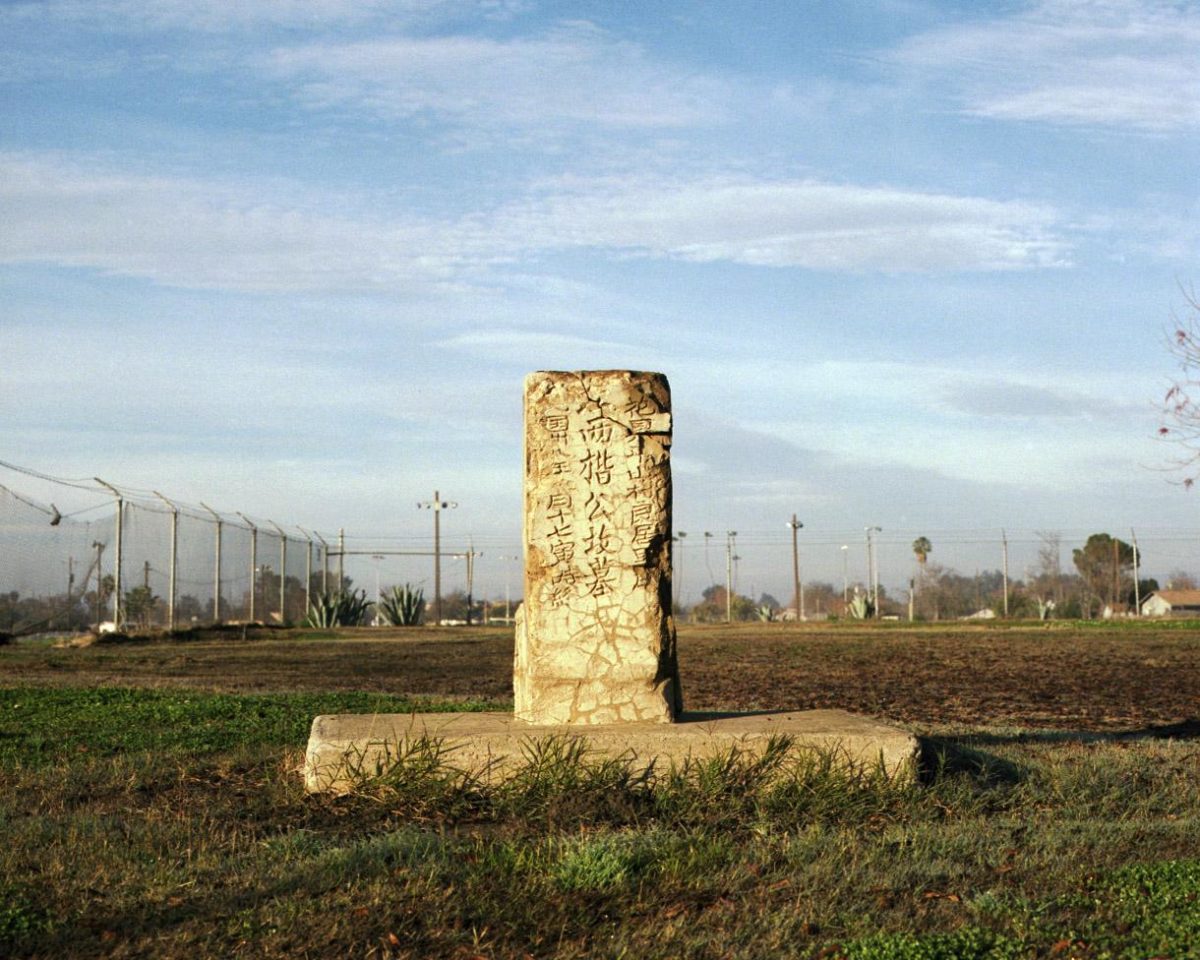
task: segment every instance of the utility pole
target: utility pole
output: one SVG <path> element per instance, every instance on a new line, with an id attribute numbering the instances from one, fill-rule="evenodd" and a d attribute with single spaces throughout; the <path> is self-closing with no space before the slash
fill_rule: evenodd
<path id="1" fill-rule="evenodd" d="M 796 605 L 796 614 L 798 622 L 806 620 L 804 606 L 803 586 L 800 574 L 798 546 L 798 530 L 805 525 L 798 520 L 794 512 L 791 519 L 786 525 L 792 530 L 793 573 L 794 577 L 794 601 Z"/>
<path id="2" fill-rule="evenodd" d="M 115 487 L 98 478 L 93 478 L 116 496 L 116 519 L 114 569 L 114 626 L 119 631 L 122 626 L 122 550 L 123 528 L 123 496 Z"/>
<path id="3" fill-rule="evenodd" d="M 175 611 L 177 590 L 178 538 L 178 522 L 179 512 L 177 507 L 161 493 L 154 491 L 155 496 L 167 504 L 171 511 L 172 521 L 171 525 L 169 578 L 168 595 L 168 629 L 173 632 L 176 628 L 176 615 Z"/>
<path id="4" fill-rule="evenodd" d="M 733 566 L 734 543 L 737 533 L 736 531 L 727 531 L 727 581 L 726 604 L 726 622 L 731 623 L 731 607 L 733 578 L 732 574 Z"/>
<path id="5" fill-rule="evenodd" d="M 237 514 L 247 525 L 251 533 L 250 572 L 250 598 L 248 616 L 248 620 L 253 623 L 256 619 L 256 600 L 258 576 L 257 559 L 257 539 L 258 527 L 243 514 L 239 512 Z"/>
<path id="6" fill-rule="evenodd" d="M 468 546 L 468 550 L 465 556 L 466 567 L 467 593 L 466 623 L 470 627 L 472 620 L 474 559 L 477 554 L 473 551 L 473 540 L 469 539 Z"/>
<path id="7" fill-rule="evenodd" d="M 843 544 L 840 549 L 842 554 L 843 564 L 843 615 L 844 617 L 848 604 L 848 552 L 849 548 L 847 544 Z"/>
<path id="8" fill-rule="evenodd" d="M 1138 547 L 1135 531 L 1131 528 L 1131 537 L 1133 549 L 1133 576 L 1134 586 L 1135 608 L 1134 613 L 1135 617 L 1140 617 L 1140 586 L 1139 581 L 1140 553 Z"/>
<path id="9" fill-rule="evenodd" d="M 1006 531 L 1002 527 L 1003 561 L 1003 607 L 1004 617 L 1008 619 L 1009 613 L 1009 583 L 1008 576 L 1009 566 L 1008 543 L 1006 536 Z"/>
<path id="10" fill-rule="evenodd" d="M 440 516 L 441 510 L 457 508 L 458 504 L 452 501 L 441 501 L 439 492 L 435 490 L 433 500 L 429 501 L 418 502 L 418 509 L 429 509 L 433 511 L 434 521 L 434 617 L 435 624 L 440 625 L 441 621 L 441 587 Z"/>
<path id="11" fill-rule="evenodd" d="M 221 621 L 220 606 L 220 587 L 222 570 L 221 565 L 221 556 L 223 521 L 220 515 L 201 501 L 200 505 L 212 515 L 216 522 L 215 561 L 213 611 L 213 622 L 217 623 Z"/>
<path id="12" fill-rule="evenodd" d="M 1114 537 L 1112 541 L 1113 553 L 1113 591 L 1111 609 L 1112 615 L 1116 615 L 1116 610 L 1119 599 L 1120 566 L 1119 555 L 1119 540 Z"/>

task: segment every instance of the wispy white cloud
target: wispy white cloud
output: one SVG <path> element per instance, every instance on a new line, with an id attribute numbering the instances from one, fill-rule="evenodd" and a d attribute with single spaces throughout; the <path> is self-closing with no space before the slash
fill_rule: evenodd
<path id="1" fill-rule="evenodd" d="M 1065 265 L 1069 262 L 1069 246 L 1059 233 L 1055 212 L 1048 207 L 893 188 L 800 181 L 712 180 L 636 185 L 586 183 L 507 210 L 497 219 L 507 233 L 546 247 L 595 246 L 697 262 L 729 261 L 753 265 L 839 271 L 879 270 L 886 271 L 994 270 Z"/>
<path id="2" fill-rule="evenodd" d="M 489 18 L 501 18 L 519 10 L 525 5 L 521 0 L 238 0 L 234 3 L 227 0 L 21 0 L 0 11 L 0 17 L 89 23 L 111 32 L 178 29 L 218 32 L 265 26 L 312 28 L 343 24 L 355 25 L 385 18 L 393 30 L 399 25 L 468 13 Z"/>
<path id="3" fill-rule="evenodd" d="M 452 248 L 442 230 L 417 220 L 373 221 L 325 212 L 286 197 L 270 200 L 252 187 L 107 171 L 97 164 L 40 155 L 29 156 L 0 154 L 0 217 L 6 225 L 0 236 L 0 261 L 39 262 L 94 268 L 107 273 L 143 277 L 173 287 L 259 291 L 301 291 L 355 288 L 420 289 L 453 278 L 473 244 L 470 235 L 457 236 Z"/>
<path id="4" fill-rule="evenodd" d="M 1196 128 L 1200 121 L 1200 6 L 1164 0 L 1041 0 L 1014 16 L 936 29 L 911 39 L 893 54 L 896 62 L 917 69 L 956 94 L 962 111 L 983 117 L 1164 132 Z"/>
<path id="5" fill-rule="evenodd" d="M 322 43 L 275 49 L 263 63 L 270 74 L 297 84 L 298 95 L 311 107 L 351 106 L 396 119 L 424 115 L 479 127 L 513 125 L 538 127 L 537 135 L 550 137 L 547 125 L 566 122 L 611 127 L 668 128 L 711 123 L 725 114 L 728 92 L 718 80 L 655 61 L 637 44 L 616 39 L 589 23 L 566 23 L 543 35 L 502 40 L 470 36 L 420 37 L 402 36 L 348 43 Z"/>
<path id="6" fill-rule="evenodd" d="M 409 293 L 480 278 L 482 270 L 554 250 L 581 248 L 674 259 L 830 270 L 934 271 L 990 270 L 1057 265 L 1067 261 L 1067 245 L 1056 236 L 1053 212 L 1024 204 L 879 188 L 800 182 L 701 181 L 655 187 L 585 183 L 496 211 L 443 220 L 334 213 L 298 188 L 264 194 L 260 184 L 232 184 L 106 171 L 99 164 L 56 156 L 0 154 L 0 262 L 50 262 L 145 278 L 177 287 L 261 291 L 376 289 Z"/>

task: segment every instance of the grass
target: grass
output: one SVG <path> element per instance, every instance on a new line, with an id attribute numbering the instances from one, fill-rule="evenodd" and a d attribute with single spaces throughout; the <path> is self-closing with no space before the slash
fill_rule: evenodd
<path id="1" fill-rule="evenodd" d="M 45 764 L 69 754 L 117 755 L 149 750 L 165 756 L 200 757 L 250 744 L 279 747 L 305 742 L 314 715 L 333 713 L 405 713 L 496 709 L 495 704 L 343 692 L 327 694 L 299 693 L 250 694 L 240 695 L 189 691 L 67 687 L 63 688 L 0 688 L 0 764 Z"/>
<path id="2" fill-rule="evenodd" d="M 194 687 L 97 687 L 42 683 L 0 689 L 0 956 L 603 958 L 1025 958 L 1200 957 L 1200 745 L 1193 739 L 1126 735 L 1097 722 L 1091 731 L 994 724 L 929 723 L 925 781 L 911 785 L 794 757 L 782 749 L 764 759 L 736 753 L 647 778 L 618 761 L 601 761 L 557 740 L 531 751 L 521 775 L 490 787 L 452 770 L 433 742 L 405 754 L 403 768 L 341 799 L 304 796 L 297 771 L 311 716 L 327 711 L 494 708 L 494 700 L 427 699 L 336 691 L 238 693 Z M 313 637 L 271 655 L 321 663 L 343 640 Z M 1155 633 L 1153 658 L 1191 658 L 1196 642 L 1180 633 L 1176 649 Z M 134 645 L 104 653 L 170 661 L 192 642 L 171 650 Z M 961 655 L 1002 642 L 1001 634 L 954 634 Z M 1061 631 L 1040 641 L 1053 649 L 1074 650 L 1079 636 Z M 876 637 L 876 657 L 886 659 L 896 648 L 892 633 Z M 452 687 L 460 650 L 447 650 Z M 914 643 L 939 643 L 938 637 L 914 631 Z M 261 648 L 265 677 L 278 673 Z"/>

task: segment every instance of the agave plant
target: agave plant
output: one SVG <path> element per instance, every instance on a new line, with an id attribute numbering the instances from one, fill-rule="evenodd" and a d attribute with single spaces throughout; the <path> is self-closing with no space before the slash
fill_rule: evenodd
<path id="1" fill-rule="evenodd" d="M 869 601 L 865 595 L 856 593 L 849 603 L 849 613 L 852 618 L 861 620 L 867 618 L 871 611 L 871 606 Z"/>
<path id="2" fill-rule="evenodd" d="M 357 626 L 363 622 L 370 606 L 364 591 L 349 591 L 336 590 L 318 593 L 310 603 L 306 623 L 309 627 L 328 628 L 339 626 Z"/>
<path id="3" fill-rule="evenodd" d="M 769 604 L 764 604 L 757 608 L 756 615 L 759 621 L 764 622 L 774 622 L 776 619 L 776 611 Z"/>
<path id="4" fill-rule="evenodd" d="M 389 593 L 383 596 L 378 605 L 378 613 L 389 624 L 395 626 L 415 626 L 420 622 L 424 609 L 425 603 L 422 589 L 406 583 L 402 586 L 394 586 Z"/>

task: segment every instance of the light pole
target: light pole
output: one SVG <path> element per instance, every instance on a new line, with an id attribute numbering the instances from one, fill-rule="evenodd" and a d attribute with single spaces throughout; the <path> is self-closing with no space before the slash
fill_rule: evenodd
<path id="1" fill-rule="evenodd" d="M 731 623 L 731 606 L 733 582 L 732 569 L 733 571 L 733 562 L 734 544 L 737 533 L 736 531 L 727 531 L 727 569 L 726 612 L 726 622 Z"/>
<path id="2" fill-rule="evenodd" d="M 473 551 L 473 541 L 469 539 L 468 550 L 465 554 L 456 554 L 455 559 L 464 559 L 466 566 L 467 598 L 466 607 L 466 625 L 471 625 L 472 617 L 473 595 L 474 565 L 474 559 L 483 554 Z"/>
<path id="3" fill-rule="evenodd" d="M 674 582 L 674 601 L 676 608 L 680 606 L 682 595 L 682 555 L 683 541 L 687 538 L 687 533 L 683 531 L 677 531 L 673 539 L 678 548 L 672 558 L 672 574 Z"/>
<path id="4" fill-rule="evenodd" d="M 510 582 L 510 569 L 506 563 L 505 570 L 505 618 L 506 622 L 511 623 L 512 619 L 511 608 Z M 514 555 L 500 555 L 497 559 L 504 561 L 521 561 L 523 557 Z"/>
<path id="5" fill-rule="evenodd" d="M 800 575 L 798 544 L 798 530 L 805 525 L 798 520 L 794 512 L 791 519 L 786 525 L 792 530 L 792 542 L 794 585 L 794 600 L 796 607 L 798 621 L 805 621 L 805 617 L 803 587 Z"/>
<path id="6" fill-rule="evenodd" d="M 238 516 L 245 522 L 251 533 L 251 546 L 250 561 L 251 583 L 248 617 L 249 622 L 254 622 L 256 615 L 256 597 L 258 577 L 257 554 L 257 537 L 258 527 L 243 514 L 237 511 Z"/>
<path id="7" fill-rule="evenodd" d="M 376 606 L 378 612 L 382 605 L 382 599 L 380 573 L 380 564 L 386 557 L 380 554 L 372 554 L 371 559 L 374 563 L 375 582 L 376 592 Z"/>
<path id="8" fill-rule="evenodd" d="M 868 581 L 867 586 L 870 593 L 873 610 L 873 618 L 879 618 L 878 591 L 878 573 L 875 555 L 875 549 L 873 533 L 882 532 L 882 528 L 878 526 L 868 526 L 864 528 L 866 534 L 868 561 Z"/>
<path id="9" fill-rule="evenodd" d="M 439 492 L 435 490 L 433 501 L 418 502 L 418 508 L 432 509 L 434 518 L 434 588 L 435 592 L 434 613 L 434 621 L 436 625 L 440 625 L 442 619 L 441 614 L 440 534 L 440 514 L 442 510 L 457 508 L 458 503 L 450 501 L 441 501 Z"/>

